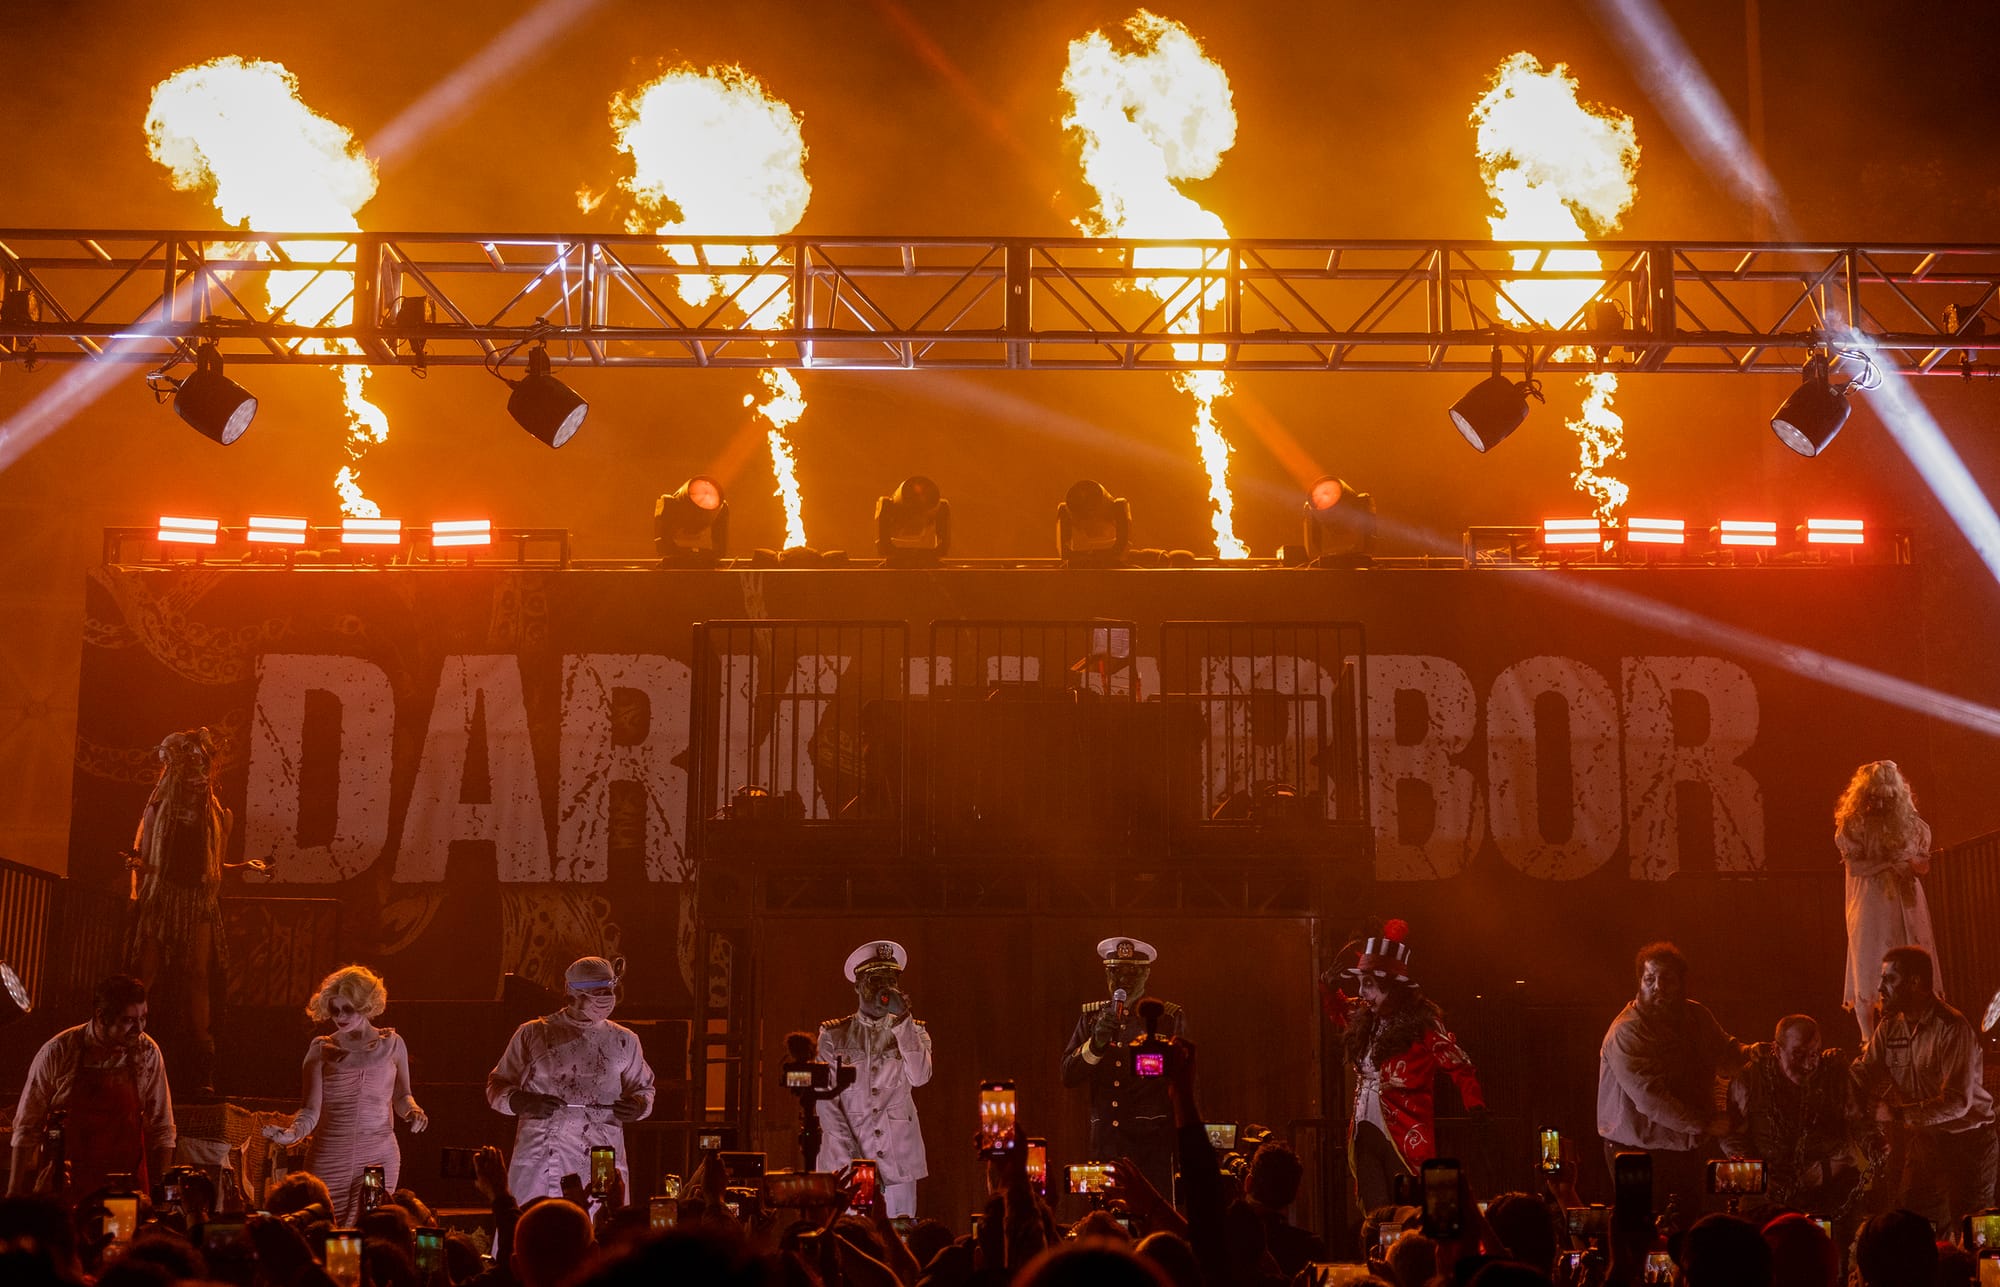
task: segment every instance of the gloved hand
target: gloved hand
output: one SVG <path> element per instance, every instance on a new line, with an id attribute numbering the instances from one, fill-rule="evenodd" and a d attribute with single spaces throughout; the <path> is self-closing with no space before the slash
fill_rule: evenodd
<path id="1" fill-rule="evenodd" d="M 510 1093 L 509 1106 L 517 1117 L 534 1120 L 548 1118 L 563 1107 L 563 1101 L 554 1096 L 521 1090 Z"/>
<path id="2" fill-rule="evenodd" d="M 1091 1043 L 1094 1048 L 1101 1050 L 1109 1047 L 1117 1038 L 1122 1027 L 1122 1022 L 1114 1006 L 1107 1004 L 1097 1013 L 1092 1032 Z"/>
<path id="3" fill-rule="evenodd" d="M 629 1095 L 620 1098 L 612 1106 L 612 1114 L 619 1122 L 630 1122 L 639 1120 L 646 1112 L 646 1103 L 641 1096 Z"/>

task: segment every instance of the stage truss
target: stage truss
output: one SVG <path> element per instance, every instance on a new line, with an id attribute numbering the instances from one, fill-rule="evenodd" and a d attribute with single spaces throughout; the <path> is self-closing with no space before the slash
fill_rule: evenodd
<path id="1" fill-rule="evenodd" d="M 662 241 L 653 235 L 283 234 L 42 229 L 1 231 L 0 361 L 163 363 L 208 337 L 232 364 L 395 364 L 441 366 L 480 365 L 529 337 L 546 338 L 555 362 L 601 366 L 945 369 L 1487 371 L 1496 345 L 1513 368 L 1794 374 L 1815 337 L 1873 350 L 1877 363 L 1910 374 L 1973 372 L 2000 341 L 1983 314 L 2000 292 L 2000 246 L 1705 243 L 1260 240 L 1166 242 L 1086 239 L 815 237 Z M 1515 323 L 1553 282 L 1575 297 L 1570 315 L 1538 326 Z M 787 289 L 793 302 L 783 327 L 758 327 L 748 319 Z"/>

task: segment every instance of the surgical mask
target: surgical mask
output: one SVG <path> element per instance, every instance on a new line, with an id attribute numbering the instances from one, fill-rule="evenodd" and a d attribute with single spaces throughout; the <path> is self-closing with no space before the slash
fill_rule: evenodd
<path id="1" fill-rule="evenodd" d="M 612 1014 L 616 1004 L 615 993 L 606 992 L 578 992 L 572 994 L 575 1013 L 586 1022 L 597 1022 L 606 1019 Z"/>

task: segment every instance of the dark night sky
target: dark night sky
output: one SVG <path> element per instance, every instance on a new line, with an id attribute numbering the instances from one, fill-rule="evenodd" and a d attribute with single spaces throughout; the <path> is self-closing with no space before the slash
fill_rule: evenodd
<path id="1" fill-rule="evenodd" d="M 608 0 L 558 44 L 388 170 L 360 220 L 371 230 L 610 230 L 615 213 L 579 214 L 573 195 L 616 174 L 606 102 L 672 63 L 741 62 L 803 115 L 814 195 L 800 230 L 815 234 L 1059 234 L 1090 198 L 1059 122 L 1067 40 L 1130 15 L 1130 0 L 921 3 L 916 0 L 741 0 L 720 6 Z M 1347 4 L 1190 0 L 1158 7 L 1193 30 L 1232 78 L 1239 138 L 1215 176 L 1190 190 L 1239 236 L 1485 237 L 1487 208 L 1466 114 L 1497 62 L 1520 48 L 1571 66 L 1588 97 L 1631 114 L 1644 152 L 1625 236 L 1684 240 L 1749 236 L 1750 216 L 1690 159 L 1582 3 Z M 0 84 L 0 226 L 218 227 L 208 195 L 173 192 L 140 129 L 153 85 L 184 65 L 231 53 L 284 62 L 312 107 L 367 138 L 527 6 L 519 0 L 472 6 L 351 0 L 338 6 L 37 3 L 9 0 L 7 76 Z M 1185 400 L 1159 375 L 811 373 L 803 382 L 812 408 L 794 434 L 814 545 L 866 548 L 872 498 L 909 472 L 930 472 L 953 499 L 963 554 L 1044 553 L 1053 504 L 1071 478 L 1097 476 L 1132 498 L 1140 543 L 1206 547 L 1207 522 Z M 34 630 L 0 646 L 0 753 L 20 756 L 37 807 L 13 810 L 23 854 L 44 851 L 67 795 L 80 582 L 102 527 L 174 510 L 239 517 L 253 509 L 333 518 L 342 426 L 328 373 L 257 369 L 258 424 L 235 448 L 215 449 L 154 405 L 134 373 L 0 478 L 12 553 L 0 553 L 0 599 Z M 1764 3 L 1767 154 L 1809 238 L 1993 241 L 2000 196 L 1992 133 L 2000 7 L 1987 3 Z M 722 470 L 741 543 L 777 544 L 783 532 L 760 443 L 728 465 L 728 445 L 744 431 L 749 372 L 578 372 L 572 381 L 594 406 L 580 438 L 553 455 L 505 419 L 503 389 L 474 370 L 443 370 L 425 383 L 382 371 L 371 385 L 395 432 L 366 462 L 363 482 L 388 512 L 414 520 L 465 513 L 572 529 L 585 558 L 645 554 L 651 497 L 693 472 Z M 1251 429 L 1242 407 L 1262 407 L 1324 468 L 1373 490 L 1383 511 L 1441 531 L 1587 510 L 1567 483 L 1575 448 L 1559 422 L 1580 400 L 1571 379 L 1550 380 L 1551 404 L 1490 458 L 1468 452 L 1442 415 L 1464 377 L 1244 375 L 1221 423 L 1233 441 L 1239 531 L 1259 554 L 1295 536 L 1299 484 Z M 1966 635 L 1992 625 L 1999 595 L 1866 408 L 1824 460 L 1793 457 L 1765 426 L 1787 383 L 1762 377 L 1628 379 L 1618 404 L 1628 423 L 1633 508 L 1673 515 L 1850 513 L 1915 531 L 1939 610 L 1932 628 Z M 1666 5 L 1732 107 L 1743 111 L 1747 84 L 1743 3 L 1703 0 Z M 1939 420 L 1989 491 L 2000 466 L 1993 428 L 2000 384 L 1924 383 Z M 0 369 L 0 417 L 17 411 L 58 373 Z M 1966 674 L 1956 689 L 1993 700 L 1991 674 Z M 921 54 L 912 30 L 934 44 L 949 72 Z"/>

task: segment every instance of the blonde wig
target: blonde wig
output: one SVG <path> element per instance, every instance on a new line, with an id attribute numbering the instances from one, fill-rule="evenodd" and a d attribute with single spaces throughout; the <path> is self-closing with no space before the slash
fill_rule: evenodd
<path id="1" fill-rule="evenodd" d="M 387 1005 L 387 993 L 383 979 L 368 968 L 357 964 L 341 968 L 324 978 L 308 1003 L 307 1012 L 314 1021 L 323 1022 L 330 1020 L 329 1003 L 335 996 L 343 999 L 362 1015 L 369 1018 L 379 1015 Z"/>
<path id="2" fill-rule="evenodd" d="M 1909 848 L 1920 835 L 1921 823 L 1911 787 L 1894 761 L 1881 760 L 1859 766 L 1839 801 L 1835 817 L 1837 834 L 1869 860 L 1893 859 Z"/>

